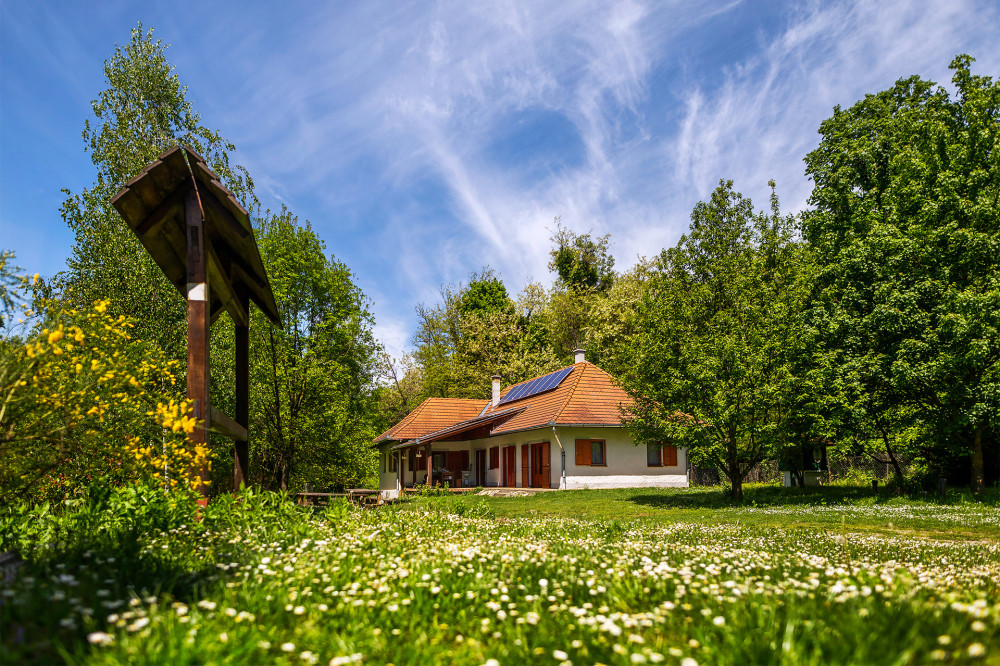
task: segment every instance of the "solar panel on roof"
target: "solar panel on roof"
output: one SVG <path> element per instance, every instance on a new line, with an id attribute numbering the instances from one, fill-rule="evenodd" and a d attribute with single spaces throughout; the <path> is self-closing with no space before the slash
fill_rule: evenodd
<path id="1" fill-rule="evenodd" d="M 572 371 L 574 366 L 570 366 L 524 383 L 516 385 L 508 390 L 507 394 L 502 398 L 499 404 L 504 404 L 542 393 L 557 388 L 566 377 Z"/>

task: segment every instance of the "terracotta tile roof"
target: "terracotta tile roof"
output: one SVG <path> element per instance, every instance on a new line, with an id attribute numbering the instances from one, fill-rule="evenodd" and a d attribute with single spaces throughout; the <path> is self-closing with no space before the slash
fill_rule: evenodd
<path id="1" fill-rule="evenodd" d="M 484 400 L 449 398 L 432 398 L 425 400 L 398 423 L 375 439 L 375 443 L 389 440 L 406 441 L 434 432 L 480 415 L 489 401 Z"/>
<path id="2" fill-rule="evenodd" d="M 506 409 L 521 406 L 526 406 L 524 411 L 505 422 L 491 433 L 495 435 L 543 427 L 549 425 L 575 425 L 618 426 L 621 420 L 619 405 L 629 406 L 632 402 L 628 394 L 616 385 L 610 375 L 592 363 L 582 362 L 574 365 L 569 375 L 553 390 L 506 403 L 499 408 Z"/>
<path id="3" fill-rule="evenodd" d="M 490 435 L 496 435 L 557 425 L 619 426 L 621 421 L 619 405 L 627 407 L 633 403 L 628 394 L 616 385 L 610 375 L 591 363 L 582 362 L 574 365 L 570 373 L 554 390 L 502 404 L 494 409 L 487 400 L 428 398 L 399 423 L 375 439 L 376 443 L 388 440 L 403 442 L 447 430 L 458 430 L 489 421 L 491 414 L 503 419 Z M 501 393 L 501 398 L 513 387 L 509 387 Z M 511 412 L 518 412 L 512 417 L 506 418 Z"/>
<path id="4" fill-rule="evenodd" d="M 504 419 L 508 418 L 524 409 L 524 406 L 494 411 L 487 415 L 475 417 L 426 435 L 393 446 L 391 450 L 397 450 L 413 446 L 425 445 L 443 439 L 453 439 L 460 434 L 494 424 L 502 423 Z"/>

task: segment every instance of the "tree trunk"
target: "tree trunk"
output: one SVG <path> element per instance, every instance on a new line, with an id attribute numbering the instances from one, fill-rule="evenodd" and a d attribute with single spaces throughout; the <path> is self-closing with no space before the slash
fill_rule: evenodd
<path id="1" fill-rule="evenodd" d="M 743 498 L 742 485 L 743 480 L 740 472 L 738 463 L 737 463 L 734 470 L 731 470 L 730 478 L 732 486 L 731 496 L 734 501 L 738 502 L 742 502 Z"/>
<path id="2" fill-rule="evenodd" d="M 903 481 L 903 474 L 890 442 L 887 430 L 879 424 L 880 429 L 886 451 L 893 468 L 895 476 L 897 481 Z"/>
<path id="3" fill-rule="evenodd" d="M 796 483 L 799 487 L 804 487 L 804 474 L 803 470 L 792 467 L 791 473 L 793 476 Z"/>
<path id="4" fill-rule="evenodd" d="M 971 484 L 973 492 L 978 496 L 981 495 L 984 489 L 984 459 L 982 443 L 982 435 L 984 428 L 981 426 L 976 428 L 974 435 L 971 465 Z"/>
<path id="5" fill-rule="evenodd" d="M 282 464 L 281 469 L 281 473 L 280 490 L 284 492 L 288 490 L 289 484 L 290 466 L 287 462 Z"/>

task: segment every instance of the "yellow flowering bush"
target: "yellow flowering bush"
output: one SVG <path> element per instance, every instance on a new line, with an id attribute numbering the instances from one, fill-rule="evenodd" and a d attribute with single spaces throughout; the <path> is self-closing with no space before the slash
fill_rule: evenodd
<path id="1" fill-rule="evenodd" d="M 33 319 L 40 322 L 24 337 L 5 337 L 0 352 L 0 500 L 13 496 L 37 499 L 57 499 L 96 481 L 119 483 L 144 475 L 151 467 L 185 469 L 184 465 L 199 464 L 206 452 L 187 451 L 192 419 L 181 412 L 188 407 L 182 403 L 162 401 L 179 392 L 176 361 L 167 359 L 157 346 L 132 338 L 133 325 L 124 317 L 109 315 L 107 301 L 98 301 L 85 310 L 59 309 L 57 304 L 45 302 Z M 137 451 L 149 451 L 148 460 L 137 460 Z"/>
<path id="2" fill-rule="evenodd" d="M 196 492 L 202 491 L 202 483 L 209 484 L 192 471 L 201 469 L 210 470 L 210 449 L 206 445 L 189 441 L 189 436 L 197 425 L 197 420 L 190 416 L 190 404 L 187 400 L 177 401 L 171 400 L 167 403 L 158 403 L 154 411 L 147 412 L 163 428 L 160 440 L 144 440 L 137 436 L 130 439 L 128 449 L 134 460 L 137 472 L 153 482 L 172 489 L 187 488 Z"/>

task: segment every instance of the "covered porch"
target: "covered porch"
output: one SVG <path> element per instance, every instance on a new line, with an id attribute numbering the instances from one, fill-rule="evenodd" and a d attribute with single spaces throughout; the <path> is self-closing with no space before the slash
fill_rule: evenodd
<path id="1" fill-rule="evenodd" d="M 410 489 L 425 485 L 455 489 L 468 489 L 486 485 L 486 463 L 485 450 L 475 451 L 469 442 L 463 442 L 457 446 L 442 444 L 435 446 L 423 443 L 397 446 L 390 451 L 390 455 L 398 456 L 394 466 L 397 472 L 400 489 Z"/>

